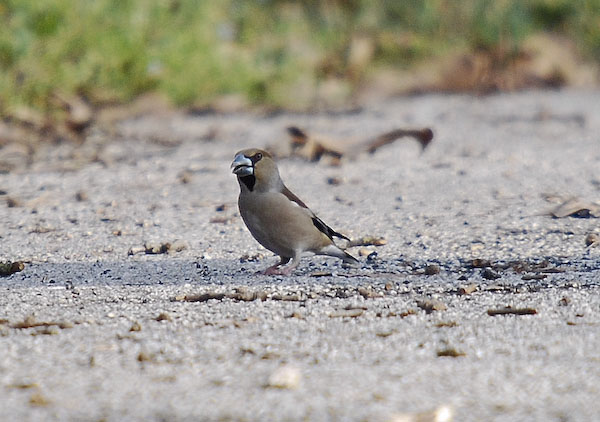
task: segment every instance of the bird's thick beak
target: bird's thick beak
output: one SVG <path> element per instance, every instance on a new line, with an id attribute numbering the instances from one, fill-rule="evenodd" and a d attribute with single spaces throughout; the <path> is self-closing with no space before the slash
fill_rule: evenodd
<path id="1" fill-rule="evenodd" d="M 254 172 L 254 168 L 251 159 L 247 157 L 242 154 L 238 154 L 234 159 L 231 165 L 232 173 L 233 173 L 240 177 L 252 175 Z"/>

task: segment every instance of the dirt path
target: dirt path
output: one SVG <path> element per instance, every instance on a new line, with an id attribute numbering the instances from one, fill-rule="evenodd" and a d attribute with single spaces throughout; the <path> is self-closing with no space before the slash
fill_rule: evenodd
<path id="1" fill-rule="evenodd" d="M 0 221 L 0 260 L 25 261 L 25 270 L 0 279 L 0 420 L 248 420 L 314 420 L 383 421 L 436 409 L 451 412 L 455 421 L 594 421 L 599 419 L 600 351 L 600 246 L 591 242 L 600 234 L 599 218 L 554 218 L 548 213 L 573 196 L 592 209 L 600 199 L 600 91 L 529 92 L 476 98 L 467 96 L 427 96 L 389 100 L 349 114 L 251 116 L 247 114 L 190 116 L 175 114 L 130 120 L 117 127 L 118 141 L 98 132 L 79 150 L 64 146 L 43 151 L 29 169 L 0 175 Z M 400 141 L 333 167 L 324 162 L 310 163 L 297 158 L 278 160 L 283 179 L 326 223 L 352 238 L 370 236 L 386 238 L 385 246 L 356 246 L 349 251 L 361 257 L 362 268 L 344 268 L 332 258 L 305 258 L 293 277 L 267 277 L 254 274 L 276 260 L 249 235 L 236 211 L 237 185 L 228 165 L 240 148 L 288 143 L 285 128 L 290 125 L 339 137 L 367 137 L 399 127 L 432 127 L 436 137 L 423 154 L 415 141 Z M 509 314 L 492 316 L 510 306 Z"/>

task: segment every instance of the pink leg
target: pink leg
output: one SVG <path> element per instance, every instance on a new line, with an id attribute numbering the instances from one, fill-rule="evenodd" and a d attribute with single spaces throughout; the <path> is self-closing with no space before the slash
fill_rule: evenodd
<path id="1" fill-rule="evenodd" d="M 290 259 L 291 258 L 284 257 L 280 257 L 280 261 L 274 265 L 262 271 L 259 271 L 259 274 L 268 275 L 280 275 L 281 273 L 281 269 L 279 269 L 280 266 L 286 264 Z"/>
<path id="2" fill-rule="evenodd" d="M 264 270 L 263 274 L 268 275 L 290 275 L 295 268 L 297 267 L 300 261 L 300 254 L 297 254 L 293 259 L 291 264 L 285 267 L 280 268 L 280 266 L 288 262 L 291 259 L 282 257 L 280 262 L 277 264 Z"/>

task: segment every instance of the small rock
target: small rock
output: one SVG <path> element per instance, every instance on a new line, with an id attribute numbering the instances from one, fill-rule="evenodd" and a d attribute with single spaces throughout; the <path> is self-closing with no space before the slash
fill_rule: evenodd
<path id="1" fill-rule="evenodd" d="M 283 365 L 276 369 L 268 378 L 267 387 L 273 388 L 284 389 L 295 389 L 299 386 L 301 379 L 301 373 L 299 369 L 293 366 L 289 365 Z"/>
<path id="2" fill-rule="evenodd" d="M 59 334 L 59 330 L 57 326 L 54 326 L 50 325 L 48 326 L 40 326 L 36 328 L 37 329 L 30 334 L 34 336 L 39 335 L 55 335 Z"/>
<path id="3" fill-rule="evenodd" d="M 139 353 L 137 357 L 138 362 L 145 362 L 152 361 L 152 357 L 148 354 L 142 351 L 142 352 Z"/>
<path id="4" fill-rule="evenodd" d="M 600 243 L 600 237 L 598 234 L 594 233 L 591 233 L 586 236 L 585 241 L 586 246 L 590 247 L 599 245 Z"/>
<path id="5" fill-rule="evenodd" d="M 5 144 L 6 139 L 3 135 L 9 135 L 6 133 L 2 133 L 2 128 L 0 125 L 0 138 L 4 142 L 0 142 L 0 172 L 8 172 L 13 170 L 26 168 L 30 163 L 32 152 L 28 146 L 23 143 L 15 142 Z M 13 134 L 18 136 L 16 133 Z"/>
<path id="6" fill-rule="evenodd" d="M 23 262 L 22 261 L 18 261 L 10 262 L 12 261 L 9 261 L 5 262 L 0 262 L 0 276 L 8 276 L 17 272 L 23 271 L 25 266 Z"/>
<path id="7" fill-rule="evenodd" d="M 305 300 L 305 298 L 302 294 L 296 293 L 289 293 L 285 295 L 281 295 L 281 294 L 276 293 L 271 296 L 271 300 L 282 301 L 295 301 L 300 302 Z"/>
<path id="8" fill-rule="evenodd" d="M 170 250 L 171 246 L 171 244 L 167 242 L 163 243 L 147 243 L 144 245 L 145 253 L 148 254 L 162 254 L 166 253 Z"/>
<path id="9" fill-rule="evenodd" d="M 360 295 L 366 299 L 381 297 L 381 295 L 379 294 L 371 288 L 359 287 L 357 290 Z"/>
<path id="10" fill-rule="evenodd" d="M 416 315 L 417 313 L 418 312 L 414 309 L 409 309 L 406 311 L 404 311 L 397 315 L 401 317 L 399 318 L 404 318 L 411 315 Z M 391 317 L 396 316 L 394 313 L 390 313 L 391 314 L 387 315 Z"/>
<path id="11" fill-rule="evenodd" d="M 333 273 L 330 271 L 315 271 L 310 274 L 311 277 L 323 277 L 332 276 Z"/>
<path id="12" fill-rule="evenodd" d="M 560 299 L 559 304 L 561 306 L 568 306 L 571 302 L 571 301 L 568 297 L 564 296 Z"/>
<path id="13" fill-rule="evenodd" d="M 75 195 L 75 199 L 79 202 L 87 201 L 89 198 L 88 199 L 88 195 L 85 191 L 81 190 L 79 191 L 77 191 Z"/>
<path id="14" fill-rule="evenodd" d="M 476 291 L 477 289 L 477 285 L 475 284 L 470 284 L 470 285 L 458 287 L 458 294 L 461 295 L 468 295 Z"/>
<path id="15" fill-rule="evenodd" d="M 20 207 L 23 205 L 22 201 L 19 199 L 11 196 L 7 196 L 5 200 L 6 200 L 7 207 L 11 208 Z"/>
<path id="16" fill-rule="evenodd" d="M 521 279 L 526 281 L 533 280 L 541 280 L 547 278 L 547 274 L 526 274 L 522 276 Z"/>
<path id="17" fill-rule="evenodd" d="M 297 310 L 298 311 L 294 311 L 292 314 L 288 315 L 288 318 L 303 319 L 305 319 L 305 317 L 303 313 L 301 311 Z"/>
<path id="18" fill-rule="evenodd" d="M 447 309 L 446 305 L 440 301 L 436 299 L 427 299 L 423 300 L 417 300 L 417 306 L 422 309 L 426 311 L 427 315 L 433 312 L 434 311 L 442 311 Z"/>
<path id="19" fill-rule="evenodd" d="M 188 246 L 186 242 L 182 240 L 175 240 L 170 246 L 169 253 L 176 252 L 180 252 L 188 248 Z"/>
<path id="20" fill-rule="evenodd" d="M 132 325 L 129 330 L 131 332 L 138 332 L 142 330 L 142 328 L 139 322 L 135 321 Z"/>
<path id="21" fill-rule="evenodd" d="M 360 248 L 358 252 L 358 255 L 361 256 L 368 256 L 372 251 L 370 249 L 366 248 Z"/>
<path id="22" fill-rule="evenodd" d="M 184 170 L 180 172 L 178 176 L 179 182 L 183 184 L 187 184 L 191 182 L 193 178 L 193 174 L 191 171 L 187 170 Z"/>
<path id="23" fill-rule="evenodd" d="M 257 262 L 263 258 L 264 258 L 264 255 L 259 253 L 251 255 L 248 254 L 245 254 L 240 257 L 239 260 L 240 263 L 249 262 Z"/>
<path id="24" fill-rule="evenodd" d="M 435 275 L 440 273 L 440 267 L 436 264 L 432 264 L 425 267 L 424 272 L 425 275 Z"/>
<path id="25" fill-rule="evenodd" d="M 157 321 L 172 321 L 172 320 L 171 316 L 167 313 L 166 312 L 162 312 L 154 319 Z"/>
<path id="26" fill-rule="evenodd" d="M 264 291 L 251 291 L 246 288 L 239 288 L 236 292 L 228 294 L 226 297 L 232 299 L 242 301 L 251 301 L 258 300 L 265 301 L 267 297 L 267 293 Z"/>
<path id="27" fill-rule="evenodd" d="M 491 262 L 489 260 L 476 258 L 471 261 L 471 266 L 475 268 L 482 268 L 489 267 L 491 266 Z"/>
<path id="28" fill-rule="evenodd" d="M 481 272 L 481 276 L 486 279 L 491 280 L 495 280 L 501 277 L 500 274 L 489 268 L 484 268 Z"/>
<path id="29" fill-rule="evenodd" d="M 431 411 L 415 413 L 402 413 L 393 415 L 387 422 L 452 422 L 454 413 L 453 409 L 449 406 L 441 406 L 436 409 Z"/>
<path id="30" fill-rule="evenodd" d="M 38 392 L 31 394 L 29 401 L 30 405 L 40 407 L 47 406 L 51 403 L 50 402 L 45 396 Z"/>

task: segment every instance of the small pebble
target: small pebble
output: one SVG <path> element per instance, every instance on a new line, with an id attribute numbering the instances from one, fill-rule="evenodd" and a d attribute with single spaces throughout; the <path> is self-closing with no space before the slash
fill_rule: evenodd
<path id="1" fill-rule="evenodd" d="M 477 285 L 475 284 L 469 284 L 471 285 L 463 286 L 459 287 L 458 292 L 461 295 L 468 295 L 476 291 L 477 289 Z"/>
<path id="2" fill-rule="evenodd" d="M 368 256 L 372 251 L 370 249 L 366 248 L 360 248 L 358 252 L 358 255 L 361 256 Z"/>
<path id="3" fill-rule="evenodd" d="M 586 236 L 585 241 L 586 246 L 590 247 L 591 246 L 595 246 L 599 244 L 600 244 L 600 237 L 598 234 L 594 233 L 591 233 Z"/>
<path id="4" fill-rule="evenodd" d="M 135 321 L 132 325 L 129 330 L 131 332 L 138 332 L 142 330 L 142 328 L 139 322 Z"/>
<path id="5" fill-rule="evenodd" d="M 432 264 L 425 267 L 424 272 L 425 275 L 435 275 L 440 273 L 440 268 L 439 266 L 435 264 Z"/>
<path id="6" fill-rule="evenodd" d="M 426 311 L 427 314 L 431 313 L 434 311 L 442 311 L 447 309 L 446 305 L 440 301 L 436 299 L 427 299 L 423 300 L 418 300 L 417 302 L 417 306 L 422 309 Z"/>
<path id="7" fill-rule="evenodd" d="M 275 370 L 268 378 L 267 386 L 272 388 L 285 389 L 295 389 L 299 386 L 301 379 L 301 373 L 299 369 L 293 366 L 289 365 L 283 365 Z"/>
<path id="8" fill-rule="evenodd" d="M 490 280 L 494 280 L 499 278 L 501 277 L 500 274 L 489 268 L 484 268 L 481 273 L 481 276 L 486 279 Z"/>

